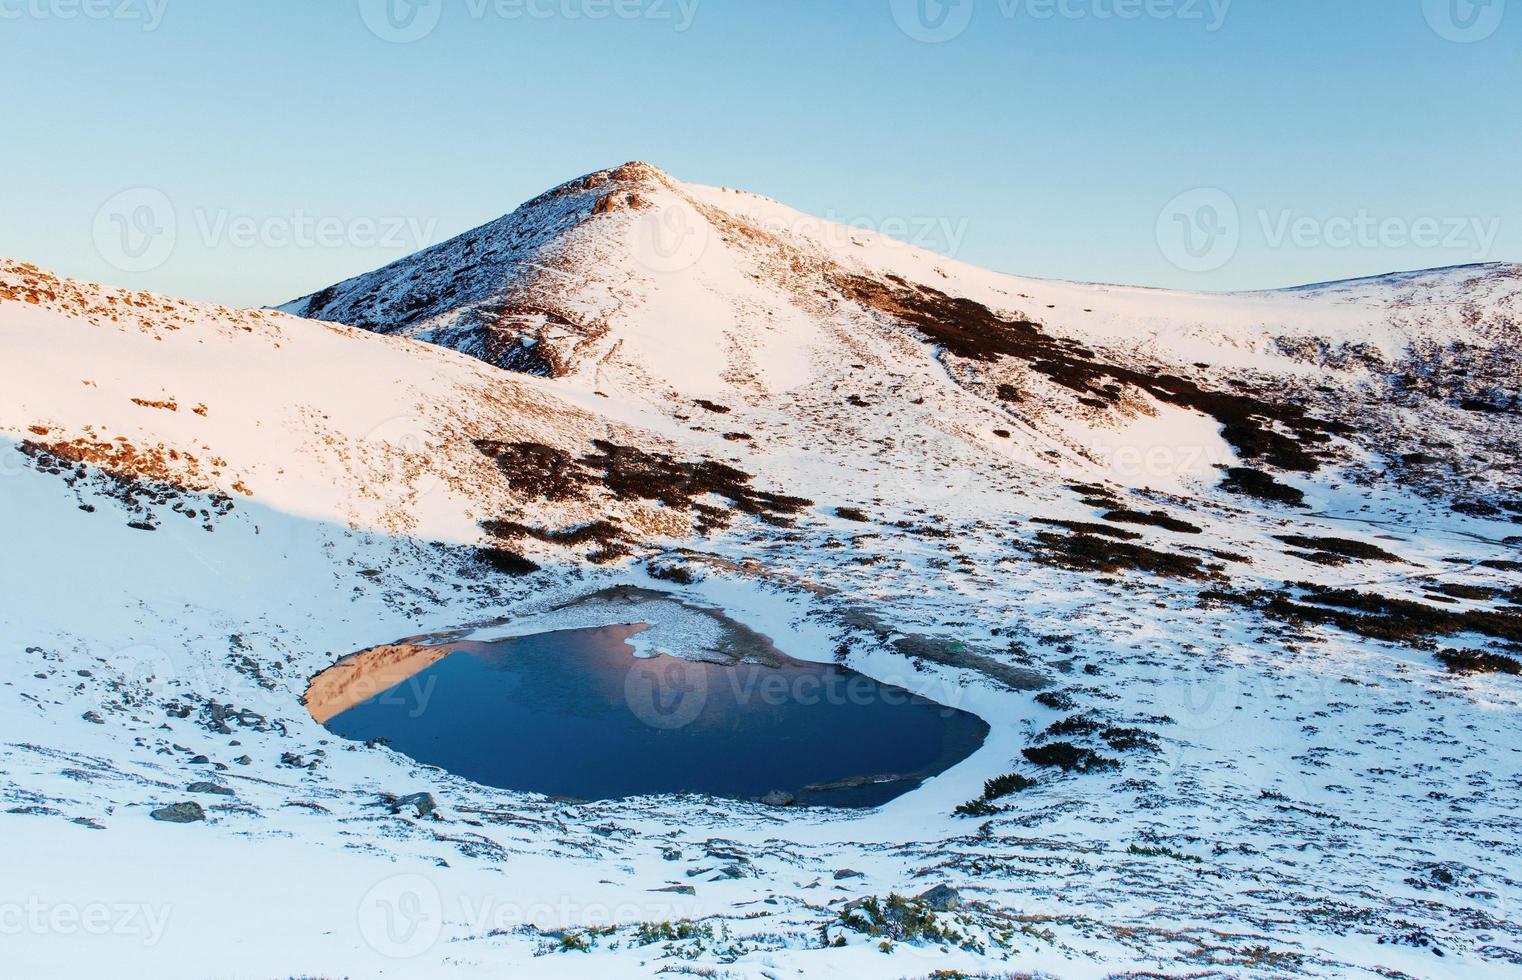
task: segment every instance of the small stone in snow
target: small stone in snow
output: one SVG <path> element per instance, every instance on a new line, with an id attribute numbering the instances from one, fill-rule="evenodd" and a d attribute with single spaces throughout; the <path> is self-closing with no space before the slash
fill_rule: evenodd
<path id="1" fill-rule="evenodd" d="M 192 793 L 231 796 L 236 796 L 235 792 L 230 788 L 214 783 L 213 782 L 194 782 L 187 787 L 187 791 Z"/>
<path id="2" fill-rule="evenodd" d="M 938 911 L 950 911 L 956 909 L 961 903 L 961 897 L 956 888 L 943 884 L 936 886 L 916 897 L 931 908 Z"/>
<path id="3" fill-rule="evenodd" d="M 152 819 L 163 822 L 178 823 L 188 823 L 206 820 L 206 813 L 199 803 L 193 802 L 181 802 L 152 811 L 150 815 Z"/>

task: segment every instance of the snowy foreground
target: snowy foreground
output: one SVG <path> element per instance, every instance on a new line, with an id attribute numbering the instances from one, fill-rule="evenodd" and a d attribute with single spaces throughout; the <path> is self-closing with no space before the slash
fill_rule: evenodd
<path id="1" fill-rule="evenodd" d="M 1485 265 L 1271 293 L 1212 296 L 1020 279 L 980 271 L 739 192 L 697 187 L 636 163 L 570 183 L 461 238 L 277 310 L 239 311 L 63 279 L 0 259 L 0 700 L 0 942 L 7 976 L 725 976 L 1515 976 L 1522 967 L 1522 676 L 1522 500 L 1516 461 L 1522 268 Z M 761 632 L 795 658 L 833 660 L 982 716 L 993 731 L 972 758 L 877 811 L 834 811 L 702 798 L 654 798 L 587 804 L 492 790 L 325 732 L 301 703 L 310 679 L 347 653 L 445 629 L 509 633 L 616 621 L 617 611 L 563 604 L 619 583 L 674 593 Z M 1012 772 L 1036 785 L 983 799 L 986 781 Z M 161 819 L 188 802 L 206 819 Z M 691 654 L 675 626 L 662 648 Z"/>

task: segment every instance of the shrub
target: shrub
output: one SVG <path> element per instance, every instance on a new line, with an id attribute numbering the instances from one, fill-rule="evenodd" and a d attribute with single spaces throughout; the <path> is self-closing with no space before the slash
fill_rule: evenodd
<path id="1" fill-rule="evenodd" d="M 1099 771 L 1120 768 L 1118 760 L 1102 757 L 1088 749 L 1079 747 L 1067 742 L 1054 742 L 1048 744 L 1026 748 L 1022 751 L 1026 759 L 1036 765 L 1048 767 L 1058 767 L 1066 771 Z"/>
<path id="2" fill-rule="evenodd" d="M 1037 781 L 1016 773 L 1010 773 L 996 777 L 985 782 L 983 800 L 994 800 L 1028 789 L 1037 785 Z"/>

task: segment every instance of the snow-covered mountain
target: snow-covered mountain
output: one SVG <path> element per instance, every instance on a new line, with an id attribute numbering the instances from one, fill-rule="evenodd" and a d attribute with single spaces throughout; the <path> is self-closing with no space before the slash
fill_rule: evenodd
<path id="1" fill-rule="evenodd" d="M 1034 280 L 986 272 L 741 192 L 687 185 L 645 164 L 629 164 L 560 186 L 493 223 L 275 310 L 235 310 L 58 278 L 23 262 L 0 262 L 0 522 L 5 539 L 0 767 L 11 878 L 26 882 L 42 907 L 134 908 L 145 928 L 72 934 L 66 955 L 123 973 L 643 975 L 687 970 L 729 976 L 1121 975 L 1505 975 L 1522 963 L 1517 897 L 1522 615 L 1516 347 L 1522 267 L 1476 266 L 1228 296 Z M 453 628 L 516 631 L 609 623 L 610 607 L 584 598 L 619 584 L 666 591 L 758 630 L 796 658 L 836 661 L 980 715 L 992 730 L 973 757 L 886 806 L 860 813 L 669 796 L 588 804 L 490 790 L 373 745 L 336 740 L 302 706 L 310 680 L 347 652 L 394 644 L 397 659 L 428 654 L 406 638 Z M 423 943 L 378 941 L 369 913 L 393 899 L 431 908 Z M 61 956 L 56 929 L 15 932 L 9 962 L 38 971 Z M 150 811 L 195 800 L 210 819 L 185 826 L 149 819 Z M 437 802 L 429 814 L 383 802 L 421 791 Z M 1016 795 L 985 783 L 1012 772 L 1036 781 Z M 888 904 L 944 884 L 960 899 Z"/>

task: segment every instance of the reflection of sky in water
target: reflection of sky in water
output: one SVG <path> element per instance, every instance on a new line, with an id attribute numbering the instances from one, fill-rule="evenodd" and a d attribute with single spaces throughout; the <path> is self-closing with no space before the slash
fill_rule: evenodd
<path id="1" fill-rule="evenodd" d="M 445 657 L 381 694 L 340 713 L 327 726 L 351 739 L 387 738 L 395 750 L 487 785 L 589 799 L 681 791 L 750 798 L 778 789 L 798 793 L 806 799 L 856 806 L 882 803 L 971 754 L 988 730 L 982 721 L 835 665 L 789 661 L 778 667 L 697 663 L 667 656 L 638 658 L 626 641 L 642 627 L 620 626 L 546 633 L 487 643 L 460 643 Z M 800 792 L 807 786 L 878 775 L 914 776 L 909 780 L 819 794 Z"/>

